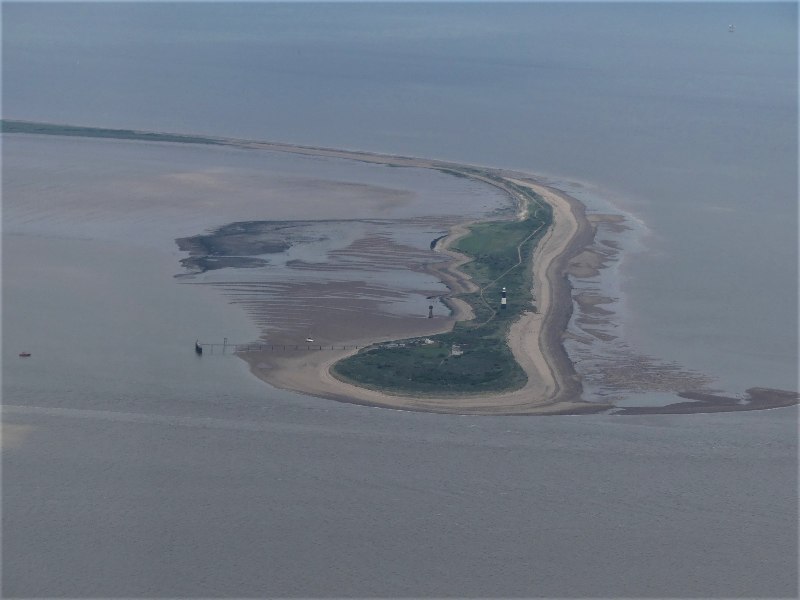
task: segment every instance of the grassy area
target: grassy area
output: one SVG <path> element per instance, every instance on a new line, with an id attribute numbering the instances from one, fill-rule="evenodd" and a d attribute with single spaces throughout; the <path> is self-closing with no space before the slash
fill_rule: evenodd
<path id="1" fill-rule="evenodd" d="M 0 123 L 0 132 L 5 133 L 18 133 L 97 138 L 166 142 L 211 144 L 224 145 L 224 141 L 212 138 L 199 136 L 144 132 L 122 129 L 110 129 L 18 121 L 3 119 Z"/>
<path id="2" fill-rule="evenodd" d="M 441 395 L 485 392 L 522 387 L 526 381 L 526 375 L 515 361 L 505 341 L 491 335 L 476 335 L 476 332 L 461 329 L 451 333 L 387 344 L 366 350 L 335 365 L 336 374 L 346 380 L 368 387 L 406 393 L 436 394 Z"/>
<path id="3" fill-rule="evenodd" d="M 371 347 L 335 364 L 334 371 L 340 378 L 371 388 L 406 394 L 449 395 L 503 391 L 517 389 L 526 383 L 526 375 L 514 359 L 506 341 L 507 330 L 523 311 L 534 308 L 531 292 L 532 278 L 530 266 L 534 247 L 544 233 L 552 218 L 550 207 L 528 189 L 514 186 L 514 190 L 522 196 L 528 205 L 528 217 L 520 221 L 495 221 L 472 225 L 470 234 L 461 239 L 454 248 L 473 259 L 462 268 L 481 287 L 481 292 L 460 295 L 474 308 L 476 319 L 457 323 L 452 332 L 423 338 L 414 338 Z M 500 292 L 503 286 L 507 289 L 508 304 L 505 310 L 500 310 Z"/>

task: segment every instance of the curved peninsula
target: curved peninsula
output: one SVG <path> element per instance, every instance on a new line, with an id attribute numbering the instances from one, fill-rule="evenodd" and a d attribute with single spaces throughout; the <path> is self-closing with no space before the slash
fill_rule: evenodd
<path id="1" fill-rule="evenodd" d="M 379 365 L 352 356 L 361 350 L 362 357 L 399 347 L 405 342 L 377 337 L 341 340 L 343 350 L 274 353 L 249 347 L 237 354 L 248 362 L 253 373 L 273 386 L 344 402 L 427 412 L 494 415 L 595 413 L 616 407 L 610 404 L 582 401 L 582 383 L 562 344 L 573 306 L 568 275 L 571 260 L 592 244 L 595 231 L 580 202 L 524 173 L 434 160 L 259 141 L 189 135 L 2 120 L 2 132 L 12 133 L 108 138 L 144 142 L 204 144 L 352 160 L 397 167 L 430 169 L 488 184 L 508 194 L 518 206 L 517 220 L 458 224 L 434 245 L 447 259 L 429 268 L 451 291 L 446 301 L 453 314 L 449 320 L 423 319 L 407 333 L 411 342 L 433 338 L 431 352 L 421 349 L 437 361 L 457 361 L 473 350 L 484 365 L 456 383 L 457 369 L 438 385 L 430 374 L 424 386 L 377 380 L 368 371 Z M 718 395 L 705 389 L 674 390 L 688 402 L 650 407 L 626 406 L 616 414 L 661 414 L 757 410 L 797 405 L 798 393 L 753 387 L 743 399 Z M 499 254 L 507 256 L 496 264 L 466 264 L 499 241 Z M 514 309 L 498 316 L 498 290 L 500 286 L 509 288 Z M 216 266 L 241 267 L 258 266 L 258 261 L 239 257 L 235 263 L 215 262 Z M 196 269 L 207 268 L 202 259 L 189 257 L 183 265 Z M 178 241 L 189 245 L 198 239 L 188 237 Z"/>

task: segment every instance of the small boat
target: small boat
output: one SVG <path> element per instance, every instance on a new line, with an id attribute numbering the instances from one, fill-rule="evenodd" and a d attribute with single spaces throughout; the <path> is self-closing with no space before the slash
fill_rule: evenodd
<path id="1" fill-rule="evenodd" d="M 314 339 L 310 337 L 307 337 L 306 340 L 307 343 L 311 343 L 314 342 Z"/>
<path id="2" fill-rule="evenodd" d="M 203 349 L 201 345 L 200 346 L 199 341 L 196 341 L 195 346 L 195 351 L 197 355 L 202 355 L 203 353 Z"/>
<path id="3" fill-rule="evenodd" d="M 20 352 L 19 355 L 19 357 L 31 357 L 31 353 L 29 352 Z"/>

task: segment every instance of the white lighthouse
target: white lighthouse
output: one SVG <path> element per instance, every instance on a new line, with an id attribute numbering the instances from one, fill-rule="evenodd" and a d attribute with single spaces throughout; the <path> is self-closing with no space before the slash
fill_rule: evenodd
<path id="1" fill-rule="evenodd" d="M 501 309 L 506 309 L 507 307 L 507 296 L 506 289 L 507 288 L 503 287 L 501 293 Z"/>

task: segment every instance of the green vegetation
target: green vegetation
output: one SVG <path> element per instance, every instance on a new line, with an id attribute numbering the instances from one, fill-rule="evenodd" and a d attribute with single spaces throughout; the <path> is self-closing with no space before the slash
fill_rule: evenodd
<path id="1" fill-rule="evenodd" d="M 0 123 L 0 132 L 5 133 L 18 133 L 101 138 L 164 142 L 193 143 L 225 145 L 225 141 L 213 138 L 199 136 L 144 132 L 122 129 L 112 129 L 76 126 L 29 122 L 2 119 Z"/>
<path id="2" fill-rule="evenodd" d="M 335 365 L 335 371 L 338 376 L 363 386 L 397 392 L 445 395 L 452 394 L 475 393 L 522 387 L 526 380 L 525 374 L 516 362 L 504 340 L 491 335 L 476 335 L 475 331 L 459 328 L 451 333 L 388 344 L 366 350 Z"/>
<path id="3" fill-rule="evenodd" d="M 471 321 L 457 323 L 452 332 L 423 338 L 415 338 L 371 347 L 335 364 L 334 371 L 338 377 L 362 386 L 398 393 L 432 395 L 458 395 L 518 389 L 526 383 L 526 375 L 514 359 L 506 341 L 509 326 L 523 311 L 535 309 L 530 290 L 532 285 L 531 262 L 534 247 L 544 233 L 552 218 L 551 208 L 527 188 L 522 188 L 503 181 L 505 188 L 516 193 L 528 207 L 527 217 L 523 220 L 486 222 L 472 226 L 470 234 L 461 239 L 453 248 L 473 258 L 462 268 L 481 289 L 477 292 L 458 296 L 473 306 L 476 318 Z M 504 286 L 507 291 L 508 300 L 507 309 L 500 310 L 500 292 Z"/>
<path id="4" fill-rule="evenodd" d="M 436 169 L 439 171 L 451 175 L 458 178 L 469 178 L 469 176 L 461 171 L 448 168 L 441 167 Z"/>

